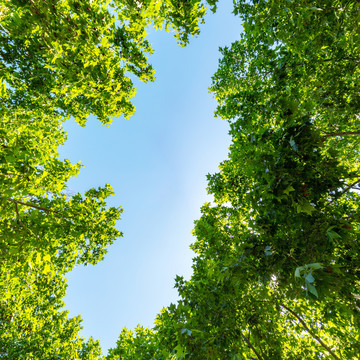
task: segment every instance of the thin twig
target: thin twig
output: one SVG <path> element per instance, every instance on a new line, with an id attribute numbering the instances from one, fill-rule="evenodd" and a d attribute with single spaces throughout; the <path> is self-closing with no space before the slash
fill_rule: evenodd
<path id="1" fill-rule="evenodd" d="M 47 212 L 50 212 L 56 214 L 57 217 L 61 217 L 57 214 L 59 214 L 59 212 L 33 204 L 29 203 L 21 202 L 23 201 L 15 200 L 10 198 L 0 197 L 7 200 L 13 203 L 17 206 L 17 204 L 18 204 L 33 208 Z"/>
<path id="2" fill-rule="evenodd" d="M 11 178 L 15 176 L 19 177 L 24 178 L 29 181 L 29 177 L 21 174 L 16 174 L 10 173 L 6 174 L 0 173 L 0 176 L 7 177 Z"/>
<path id="3" fill-rule="evenodd" d="M 352 184 L 348 186 L 339 194 L 335 197 L 330 200 L 328 204 L 331 204 L 332 203 L 343 195 L 351 189 L 357 184 L 360 182 L 360 179 L 357 180 L 357 181 Z"/>
<path id="4" fill-rule="evenodd" d="M 289 312 L 295 317 L 296 317 L 303 327 L 318 343 L 332 355 L 334 359 L 339 360 L 341 359 L 335 355 L 335 354 L 330 347 L 325 344 L 316 334 L 311 331 L 311 330 L 300 316 L 295 312 L 291 309 L 284 305 L 280 304 L 281 307 Z"/>
<path id="5" fill-rule="evenodd" d="M 324 133 L 323 137 L 334 137 L 338 136 L 355 135 L 360 135 L 360 131 L 356 131 L 352 132 L 350 131 L 348 132 L 331 133 Z"/>
<path id="6" fill-rule="evenodd" d="M 17 203 L 15 201 L 14 205 L 15 203 L 15 208 L 17 219 L 20 224 L 21 220 L 20 222 L 20 216 L 19 215 Z"/>
<path id="7" fill-rule="evenodd" d="M 254 347 L 251 343 L 243 334 L 241 330 L 240 329 L 240 334 L 241 336 L 245 341 L 249 347 L 250 348 L 251 348 L 259 360 L 263 360 L 263 358 L 261 356 Z"/>
<path id="8" fill-rule="evenodd" d="M 357 184 L 360 182 L 360 179 L 358 180 L 344 189 L 344 190 L 337 196 L 340 197 L 351 189 Z"/>

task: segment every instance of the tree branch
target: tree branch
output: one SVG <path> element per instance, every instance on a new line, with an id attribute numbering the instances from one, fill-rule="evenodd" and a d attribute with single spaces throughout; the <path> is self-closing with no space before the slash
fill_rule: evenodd
<path id="1" fill-rule="evenodd" d="M 330 200 L 328 204 L 330 204 L 334 202 L 334 201 L 338 199 L 351 189 L 357 184 L 360 182 L 360 179 L 357 180 L 357 181 L 350 185 L 345 188 L 341 193 Z"/>
<path id="2" fill-rule="evenodd" d="M 29 177 L 21 174 L 16 174 L 10 173 L 6 174 L 0 173 L 0 176 L 7 177 L 11 178 L 15 176 L 19 177 L 24 178 L 29 181 Z"/>
<path id="3" fill-rule="evenodd" d="M 360 182 L 360 179 L 358 180 L 352 184 L 348 186 L 339 194 L 337 198 L 342 196 L 343 195 L 347 192 L 357 184 Z"/>
<path id="4" fill-rule="evenodd" d="M 338 136 L 355 135 L 360 135 L 360 131 L 356 131 L 352 132 L 350 131 L 348 132 L 331 133 L 324 133 L 323 137 L 334 137 Z"/>
<path id="5" fill-rule="evenodd" d="M 18 200 L 10 199 L 12 198 L 0 197 L 11 202 L 15 204 L 16 206 L 16 211 L 17 209 L 17 204 L 18 204 L 33 208 L 47 212 L 50 212 L 55 214 L 59 217 L 61 217 L 57 214 L 59 214 L 59 212 L 33 204 L 29 203 L 26 203 Z"/>
<path id="6" fill-rule="evenodd" d="M 331 354 L 334 359 L 339 360 L 340 360 L 340 358 L 336 356 L 332 349 L 327 346 L 316 334 L 311 331 L 311 330 L 300 316 L 291 309 L 284 305 L 280 304 L 281 307 L 289 312 L 300 322 L 303 327 L 319 344 Z"/>
<path id="7" fill-rule="evenodd" d="M 15 209 L 18 222 L 18 223 L 22 221 L 20 221 L 20 216 L 19 215 L 17 203 L 15 201 L 14 205 L 15 203 Z"/>
<path id="8" fill-rule="evenodd" d="M 249 340 L 249 339 L 246 338 L 243 334 L 241 330 L 240 329 L 240 334 L 241 336 L 245 341 L 250 349 L 252 349 L 255 354 L 259 360 L 264 360 L 254 347 Z"/>

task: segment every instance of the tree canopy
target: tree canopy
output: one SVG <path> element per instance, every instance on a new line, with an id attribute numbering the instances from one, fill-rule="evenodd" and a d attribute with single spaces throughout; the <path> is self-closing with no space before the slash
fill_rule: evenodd
<path id="1" fill-rule="evenodd" d="M 360 352 L 359 186 L 359 156 L 360 114 L 359 83 L 360 5 L 354 0 L 300 1 L 235 0 L 233 13 L 242 18 L 244 30 L 239 40 L 221 50 L 222 56 L 210 89 L 218 103 L 215 115 L 229 122 L 232 141 L 228 158 L 220 164 L 219 172 L 208 176 L 208 190 L 215 202 L 203 205 L 201 218 L 195 222 L 193 274 L 189 281 L 178 275 L 174 282 L 181 299 L 158 314 L 153 330 L 138 326 L 135 331 L 123 330 L 114 349 L 109 350 L 106 359 L 357 359 Z M 131 79 L 135 76 L 145 82 L 154 80 L 154 72 L 146 57 L 152 51 L 146 38 L 146 27 L 173 29 L 179 42 L 184 45 L 199 29 L 198 25 L 205 13 L 205 5 L 199 1 L 59 1 L 13 0 L 1 1 L 0 60 L 1 87 L 0 164 L 1 240 L 0 358 L 28 359 L 56 357 L 97 359 L 102 357 L 99 343 L 92 339 L 86 341 L 79 336 L 80 318 L 69 319 L 61 309 L 65 288 L 65 274 L 78 264 L 96 263 L 103 258 L 107 248 L 121 233 L 114 227 L 122 208 L 108 208 L 105 199 L 113 194 L 110 185 L 75 195 L 66 193 L 66 181 L 80 171 L 80 165 L 58 160 L 57 147 L 67 139 L 60 124 L 71 115 L 83 126 L 89 114 L 96 115 L 103 124 L 110 124 L 112 118 L 120 115 L 129 116 L 135 111 L 130 101 L 135 89 Z M 217 1 L 207 1 L 215 12 Z"/>
<path id="2" fill-rule="evenodd" d="M 196 239 L 192 247 L 196 254 L 193 266 L 194 274 L 188 282 L 179 276 L 175 282 L 182 300 L 166 309 L 157 317 L 154 338 L 160 345 L 157 355 L 143 356 L 144 359 L 173 357 L 195 359 L 357 359 L 360 352 L 359 323 L 359 225 L 358 210 L 359 198 L 357 187 L 359 180 L 359 103 L 357 85 L 359 81 L 359 33 L 358 4 L 353 1 L 235 1 L 234 13 L 242 17 L 244 30 L 240 40 L 221 50 L 223 56 L 210 88 L 218 103 L 217 116 L 229 122 L 232 139 L 229 156 L 220 166 L 220 172 L 209 176 L 208 192 L 214 195 L 215 203 L 203 205 L 201 218 L 196 222 L 194 232 Z M 130 346 L 120 339 L 117 350 Z M 131 346 L 141 337 L 136 336 Z"/>
<path id="3" fill-rule="evenodd" d="M 100 343 L 91 339 L 87 343 L 79 336 L 80 318 L 69 319 L 66 312 L 61 310 L 66 288 L 65 274 L 79 264 L 95 264 L 103 258 L 108 246 L 121 235 L 115 225 L 122 211 L 121 207 L 108 207 L 105 200 L 114 193 L 109 185 L 96 189 L 90 189 L 83 194 L 71 194 L 66 187 L 67 181 L 78 173 L 82 166 L 59 159 L 57 149 L 67 139 L 61 124 L 71 116 L 81 125 L 85 125 L 88 115 L 94 115 L 104 124 L 110 124 L 114 117 L 122 115 L 127 118 L 135 111 L 130 99 L 135 94 L 134 77 L 145 82 L 155 80 L 154 71 L 147 59 L 152 50 L 146 36 L 148 26 L 172 30 L 182 45 L 188 43 L 188 37 L 199 32 L 198 24 L 205 11 L 204 6 L 197 1 L 189 3 L 185 1 L 141 2 L 133 1 L 14 0 L 0 2 L 0 116 L 0 274 L 0 357 L 6 359 L 39 359 L 59 357 L 69 359 L 93 359 L 101 357 Z"/>

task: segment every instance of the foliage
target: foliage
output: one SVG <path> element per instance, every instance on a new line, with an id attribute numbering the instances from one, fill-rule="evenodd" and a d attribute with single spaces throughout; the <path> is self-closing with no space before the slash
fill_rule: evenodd
<path id="1" fill-rule="evenodd" d="M 202 209 L 202 217 L 195 223 L 193 249 L 197 255 L 193 265 L 194 272 L 189 282 L 178 276 L 176 283 L 181 300 L 163 311 L 157 318 L 155 328 L 163 352 L 180 359 L 313 359 L 318 358 L 357 359 L 360 352 L 359 239 L 359 197 L 357 185 L 359 181 L 359 94 L 357 88 L 359 81 L 359 4 L 354 1 L 244 1 L 235 1 L 234 13 L 242 16 L 244 31 L 240 40 L 221 50 L 223 56 L 210 88 L 219 103 L 215 114 L 229 122 L 232 142 L 228 159 L 221 164 L 219 173 L 208 176 L 209 191 L 215 198 L 214 204 L 205 204 Z"/>
<path id="2" fill-rule="evenodd" d="M 65 305 L 60 299 L 65 296 L 66 286 L 64 279 L 52 262 L 49 255 L 43 255 L 39 252 L 33 250 L 27 254 L 26 259 L 12 263 L 2 261 L 1 266 L 0 291 L 2 295 L 0 303 L 0 359 L 40 359 L 60 357 L 75 359 L 99 359 L 101 355 L 101 348 L 99 342 L 90 338 L 86 343 L 79 335 L 81 316 L 68 319 L 67 312 L 60 309 Z"/>
<path id="3" fill-rule="evenodd" d="M 149 360 L 162 358 L 160 351 L 160 346 L 157 335 L 153 330 L 144 328 L 140 325 L 135 328 L 135 331 L 127 330 L 125 327 L 120 334 L 117 343 L 117 347 L 114 349 L 110 349 L 108 354 L 106 357 L 107 360 L 124 359 L 122 360 L 140 359 Z"/>
<path id="4" fill-rule="evenodd" d="M 61 124 L 71 116 L 83 127 L 89 115 L 94 115 L 104 124 L 109 125 L 114 117 L 122 115 L 127 118 L 135 112 L 130 98 L 135 94 L 134 79 L 146 82 L 155 80 L 154 71 L 147 57 L 153 52 L 146 37 L 148 26 L 172 30 L 181 45 L 188 43 L 189 36 L 199 33 L 198 23 L 206 11 L 200 1 L 179 1 L 85 0 L 0 0 L 0 7 L 0 182 L 0 316 L 0 359 L 97 359 L 101 357 L 100 343 L 90 338 L 87 342 L 79 336 L 81 317 L 69 319 L 62 309 L 66 286 L 65 274 L 79 264 L 95 264 L 103 258 L 108 246 L 121 235 L 115 226 L 123 209 L 107 206 L 106 199 L 114 193 L 109 185 L 91 189 L 82 194 L 72 194 L 66 187 L 67 181 L 78 174 L 82 165 L 59 159 L 57 149 L 67 139 Z"/>
<path id="5" fill-rule="evenodd" d="M 8 85 L 6 92 L 8 97 L 5 106 L 32 110 L 41 109 L 41 113 L 46 112 L 59 114 L 66 118 L 72 116 L 83 126 L 90 114 L 96 115 L 102 123 L 109 124 L 112 118 L 121 115 L 128 117 L 135 112 L 130 100 L 136 92 L 131 77 L 135 77 L 145 82 L 154 80 L 154 71 L 146 57 L 153 52 L 146 37 L 146 28 L 152 23 L 156 29 L 164 26 L 168 29 L 174 28 L 181 44 L 187 44 L 189 34 L 199 33 L 198 22 L 204 13 L 204 7 L 197 1 L 152 1 L 112 0 L 83 1 L 71 0 L 13 0 L 1 2 L 0 53 L 1 64 L 0 77 L 3 83 Z"/>
<path id="6" fill-rule="evenodd" d="M 215 114 L 229 122 L 232 142 L 228 159 L 221 164 L 219 173 L 207 176 L 214 203 L 203 205 L 201 218 L 195 223 L 194 262 L 192 279 L 175 278 L 180 300 L 158 314 L 154 329 L 136 328 L 134 332 L 123 329 L 115 348 L 110 350 L 107 359 L 310 359 L 318 358 L 357 359 L 360 352 L 359 237 L 359 103 L 359 4 L 352 0 L 278 0 L 236 0 L 233 13 L 242 17 L 244 30 L 240 40 L 221 50 L 222 56 L 211 89 L 219 105 Z M 77 174 L 81 166 L 58 160 L 57 148 L 66 139 L 60 123 L 72 116 L 83 126 L 91 113 L 106 125 L 117 115 L 130 116 L 134 110 L 130 100 L 134 93 L 133 76 L 145 82 L 154 80 L 154 72 L 146 57 L 152 52 L 146 37 L 146 27 L 173 29 L 179 42 L 186 45 L 189 36 L 199 33 L 198 23 L 204 14 L 204 4 L 198 0 L 134 1 L 13 0 L 0 2 L 0 62 L 1 91 L 0 158 L 0 240 L 0 289 L 3 296 L 0 305 L 0 358 L 44 358 L 55 357 L 94 359 L 102 356 L 99 344 L 91 338 L 87 343 L 78 336 L 79 319 L 70 319 L 60 310 L 66 286 L 64 274 L 78 264 L 95 263 L 103 258 L 107 248 L 120 234 L 115 227 L 121 208 L 108 208 L 104 200 L 113 193 L 109 186 L 74 195 L 66 193 L 66 181 Z M 215 12 L 217 0 L 207 2 Z"/>

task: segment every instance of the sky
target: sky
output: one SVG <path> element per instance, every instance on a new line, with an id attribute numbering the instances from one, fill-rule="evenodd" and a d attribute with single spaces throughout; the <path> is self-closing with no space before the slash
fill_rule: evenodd
<path id="1" fill-rule="evenodd" d="M 191 233 L 203 203 L 212 200 L 206 191 L 207 184 L 206 175 L 217 172 L 220 162 L 226 159 L 230 142 L 227 122 L 213 116 L 216 102 L 208 91 L 220 57 L 219 46 L 228 46 L 239 37 L 242 30 L 240 19 L 232 14 L 232 0 L 221 0 L 216 14 L 207 14 L 199 36 L 190 40 L 190 44 L 184 48 L 180 47 L 170 33 L 150 31 L 149 40 L 153 45 L 154 53 L 149 60 L 156 72 L 156 82 L 147 84 L 137 83 L 137 93 L 133 101 L 137 113 L 128 120 L 117 118 L 110 127 L 102 126 L 100 122 L 90 117 L 86 127 L 82 128 L 69 119 L 63 127 L 68 134 L 67 142 L 60 149 L 60 157 L 69 159 L 73 163 L 81 162 L 84 166 L 79 175 L 68 182 L 68 190 L 72 193 L 83 192 L 91 188 L 111 184 L 117 194 L 107 201 L 110 206 L 123 206 L 124 212 L 116 227 L 125 235 L 108 248 L 108 253 L 103 261 L 94 266 L 79 266 L 67 275 L 68 285 L 65 309 L 70 311 L 70 317 L 82 314 L 82 335 L 87 338 L 91 336 L 100 340 L 104 354 L 115 345 L 122 328 L 133 329 L 138 324 L 151 328 L 155 318 L 162 308 L 176 302 L 178 298 L 174 283 L 176 274 L 189 279 L 192 272 L 192 259 L 194 255 L 188 246 L 195 240 Z"/>

